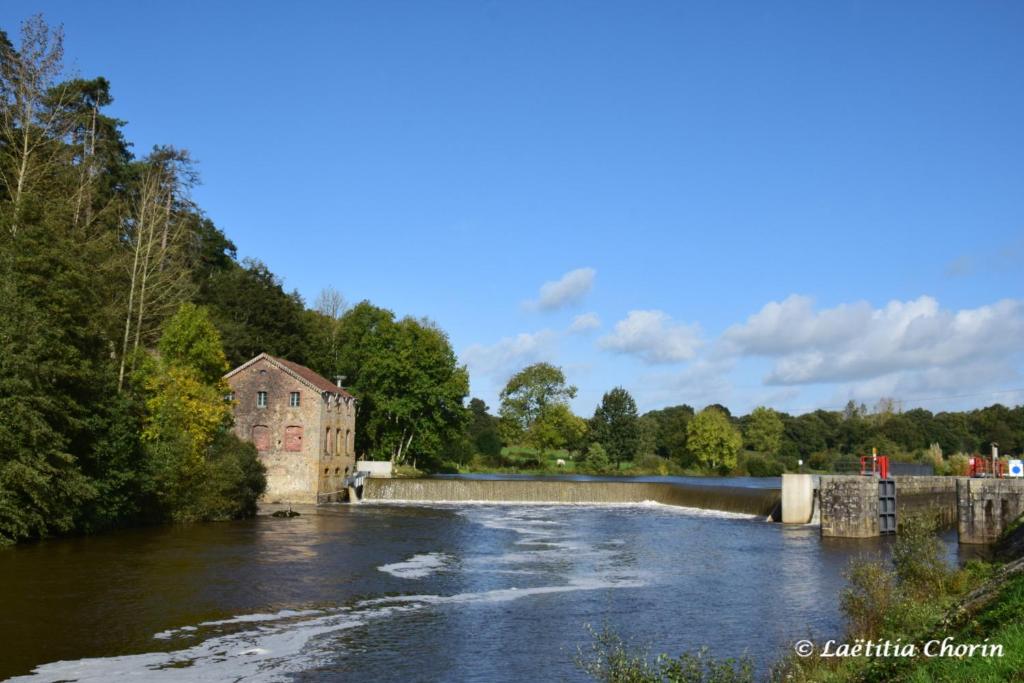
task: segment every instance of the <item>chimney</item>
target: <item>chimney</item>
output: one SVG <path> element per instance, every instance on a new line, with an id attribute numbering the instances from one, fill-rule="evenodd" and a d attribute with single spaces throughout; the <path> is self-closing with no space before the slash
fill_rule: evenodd
<path id="1" fill-rule="evenodd" d="M 335 381 L 336 385 L 340 388 L 343 388 L 343 383 L 347 377 L 348 376 L 342 375 L 339 375 L 335 376 Z"/>

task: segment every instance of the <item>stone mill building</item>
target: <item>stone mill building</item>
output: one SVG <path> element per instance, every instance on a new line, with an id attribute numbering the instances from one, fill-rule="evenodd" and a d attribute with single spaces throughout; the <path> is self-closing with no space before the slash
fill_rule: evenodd
<path id="1" fill-rule="evenodd" d="M 254 444 L 267 471 L 267 489 L 264 499 L 268 502 L 295 503 L 314 503 L 340 499 L 344 479 L 355 470 L 355 399 L 338 384 L 301 365 L 263 353 L 226 374 L 234 406 L 235 431 L 238 437 Z"/>

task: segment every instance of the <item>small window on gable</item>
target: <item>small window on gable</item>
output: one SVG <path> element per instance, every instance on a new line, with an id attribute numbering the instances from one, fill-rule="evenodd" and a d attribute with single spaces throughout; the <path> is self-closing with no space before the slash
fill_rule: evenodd
<path id="1" fill-rule="evenodd" d="M 258 391 L 257 394 L 257 399 L 256 404 L 258 408 L 267 408 L 267 391 Z"/>
<path id="2" fill-rule="evenodd" d="M 290 399 L 289 403 L 290 407 L 300 407 L 300 392 L 290 392 Z"/>
<path id="3" fill-rule="evenodd" d="M 225 401 L 230 403 L 234 401 L 235 400 L 235 396 L 234 392 L 229 392 L 224 397 Z"/>

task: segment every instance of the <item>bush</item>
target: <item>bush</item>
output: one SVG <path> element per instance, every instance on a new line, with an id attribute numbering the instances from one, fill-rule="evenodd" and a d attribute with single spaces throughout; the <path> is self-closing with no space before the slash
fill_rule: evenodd
<path id="1" fill-rule="evenodd" d="M 887 618 L 897 603 L 895 583 L 893 573 L 878 557 L 872 558 L 860 557 L 851 561 L 844 575 L 848 582 L 848 586 L 841 595 L 840 606 L 847 619 L 848 631 L 849 636 L 855 638 L 874 638 L 881 634 Z"/>
<path id="2" fill-rule="evenodd" d="M 606 625 L 601 632 L 596 633 L 588 627 L 593 639 L 591 647 L 587 653 L 580 649 L 575 660 L 577 666 L 594 680 L 611 683 L 752 683 L 755 679 L 753 662 L 749 658 L 716 660 L 704 647 L 696 653 L 684 653 L 674 658 L 662 653 L 651 663 L 648 649 L 628 645 Z"/>
<path id="3" fill-rule="evenodd" d="M 639 470 L 646 472 L 656 473 L 661 476 L 666 476 L 678 470 L 678 466 L 667 459 L 654 454 L 649 453 L 639 456 L 633 463 L 633 467 Z"/>
<path id="4" fill-rule="evenodd" d="M 265 469 L 258 459 L 255 447 L 251 444 L 240 441 L 233 433 L 225 431 L 218 434 L 202 459 L 196 460 L 189 455 L 186 448 L 173 439 L 148 444 L 149 470 L 147 480 L 155 507 L 149 516 L 157 519 L 178 522 L 206 521 L 242 518 L 256 514 L 258 499 L 266 489 Z"/>
<path id="5" fill-rule="evenodd" d="M 198 518 L 206 520 L 233 519 L 249 517 L 256 515 L 259 497 L 266 491 L 265 468 L 258 459 L 256 449 L 252 444 L 240 441 L 233 433 L 225 432 L 220 435 L 214 443 L 207 461 L 207 475 L 200 489 Z"/>
<path id="6" fill-rule="evenodd" d="M 925 599 L 943 595 L 947 592 L 951 573 L 943 556 L 943 547 L 937 536 L 938 521 L 932 517 L 921 514 L 908 514 L 900 519 L 898 533 L 893 546 L 893 562 L 896 578 L 903 592 L 911 596 Z"/>
<path id="7" fill-rule="evenodd" d="M 945 464 L 944 473 L 949 476 L 966 476 L 969 468 L 969 461 L 968 457 L 962 453 L 956 453 L 948 458 Z"/>
<path id="8" fill-rule="evenodd" d="M 785 468 L 782 463 L 774 459 L 770 459 L 763 456 L 754 454 L 747 457 L 745 464 L 745 468 L 748 475 L 752 477 L 766 477 L 779 476 L 785 472 Z"/>
<path id="9" fill-rule="evenodd" d="M 602 445 L 595 442 L 589 446 L 581 464 L 583 470 L 595 474 L 603 474 L 611 471 L 613 467 L 611 461 Z"/>

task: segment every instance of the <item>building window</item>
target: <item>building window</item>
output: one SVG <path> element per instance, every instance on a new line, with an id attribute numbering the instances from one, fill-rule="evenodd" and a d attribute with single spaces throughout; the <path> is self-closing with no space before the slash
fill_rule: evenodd
<path id="1" fill-rule="evenodd" d="M 229 392 L 224 397 L 225 401 L 230 403 L 234 401 L 235 400 L 235 396 L 234 392 Z"/>
<path id="2" fill-rule="evenodd" d="M 267 408 L 267 391 L 258 391 L 257 394 L 257 399 L 256 404 L 258 408 Z"/>
<path id="3" fill-rule="evenodd" d="M 303 426 L 287 426 L 285 430 L 285 437 L 284 450 L 292 452 L 302 452 Z"/>
<path id="4" fill-rule="evenodd" d="M 290 392 L 290 399 L 289 403 L 290 407 L 300 407 L 300 392 Z"/>
<path id="5" fill-rule="evenodd" d="M 341 430 L 336 428 L 335 433 L 335 444 L 334 454 L 339 456 L 343 454 L 344 444 L 342 438 Z"/>

